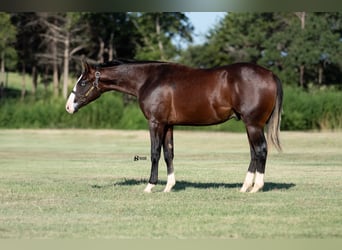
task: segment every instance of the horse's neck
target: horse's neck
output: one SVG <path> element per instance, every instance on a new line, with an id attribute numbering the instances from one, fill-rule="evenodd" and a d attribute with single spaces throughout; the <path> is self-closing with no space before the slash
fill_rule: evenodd
<path id="1" fill-rule="evenodd" d="M 104 72 L 105 85 L 104 87 L 106 91 L 111 90 L 113 90 L 128 94 L 135 96 L 137 96 L 140 88 L 144 79 L 142 75 L 139 75 L 139 72 L 133 68 L 129 67 L 132 65 L 125 66 L 126 67 L 121 66 L 117 66 L 109 68 L 107 68 Z"/>
<path id="2" fill-rule="evenodd" d="M 125 65 L 116 66 L 111 68 L 107 68 L 105 73 L 106 83 L 106 90 L 113 90 L 125 93 L 136 96 L 138 95 L 140 89 L 147 79 L 151 73 L 153 76 L 153 70 L 157 70 L 156 69 L 155 65 L 151 64 L 129 64 Z"/>

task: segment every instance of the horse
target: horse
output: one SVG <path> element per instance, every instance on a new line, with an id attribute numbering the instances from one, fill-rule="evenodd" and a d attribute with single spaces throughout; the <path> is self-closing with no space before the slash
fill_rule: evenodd
<path id="1" fill-rule="evenodd" d="M 175 125 L 186 125 L 199 126 L 220 124 L 232 118 L 244 121 L 249 143 L 251 160 L 240 192 L 247 192 L 256 193 L 264 187 L 264 177 L 269 141 L 273 144 L 277 150 L 282 151 L 279 137 L 283 96 L 282 84 L 279 78 L 272 72 L 258 65 L 250 63 L 238 63 L 206 69 L 190 67 L 176 63 L 157 61 L 141 61 L 118 59 L 102 64 L 90 65 L 83 59 L 83 71 L 70 94 L 66 103 L 66 111 L 71 114 L 76 113 L 79 109 L 98 98 L 104 93 L 113 90 L 135 96 L 142 112 L 148 121 L 151 146 L 151 170 L 149 180 L 144 192 L 150 193 L 158 180 L 158 166 L 162 147 L 167 168 L 167 183 L 163 192 L 170 192 L 176 182 L 173 163 L 174 153 L 173 129 Z M 266 126 L 267 141 L 264 132 Z"/>

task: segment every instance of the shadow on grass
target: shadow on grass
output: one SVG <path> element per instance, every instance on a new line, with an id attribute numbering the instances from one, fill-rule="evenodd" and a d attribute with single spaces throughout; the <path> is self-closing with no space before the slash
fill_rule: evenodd
<path id="1" fill-rule="evenodd" d="M 231 189 L 240 189 L 243 183 L 211 183 L 213 182 L 205 183 L 194 182 L 182 181 L 177 181 L 173 191 L 180 191 L 184 190 L 188 188 L 205 189 L 216 189 L 220 188 Z M 107 188 L 115 186 L 131 186 L 147 184 L 148 181 L 145 179 L 125 179 L 118 182 L 102 185 L 92 185 L 92 188 L 99 188 L 97 189 Z M 297 185 L 293 183 L 282 183 L 266 182 L 262 191 L 265 192 L 283 190 L 287 190 Z M 166 185 L 166 181 L 159 181 L 157 185 Z"/>

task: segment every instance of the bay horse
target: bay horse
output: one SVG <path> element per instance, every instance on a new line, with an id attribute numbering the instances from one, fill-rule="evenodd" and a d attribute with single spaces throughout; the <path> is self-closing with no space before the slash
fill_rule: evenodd
<path id="1" fill-rule="evenodd" d="M 83 72 L 77 81 L 66 103 L 66 110 L 71 114 L 76 112 L 82 107 L 101 96 L 105 92 L 113 90 L 129 94 L 135 96 L 144 115 L 148 121 L 151 144 L 151 169 L 149 181 L 144 191 L 150 193 L 153 187 L 157 184 L 158 176 L 158 165 L 162 147 L 167 168 L 167 182 L 164 192 L 169 192 L 176 183 L 173 164 L 174 153 L 173 130 L 174 125 L 191 125 L 195 126 L 219 124 L 232 118 L 241 119 L 245 125 L 249 142 L 251 159 L 245 179 L 240 191 L 254 193 L 263 188 L 265 168 L 268 149 L 267 143 L 272 142 L 278 151 L 281 151 L 279 136 L 283 94 L 281 82 L 277 76 L 270 71 L 260 66 L 249 63 L 239 63 L 207 69 L 192 68 L 181 64 L 155 61 L 115 60 L 105 64 L 91 65 L 83 60 Z M 264 134 L 265 125 L 267 129 L 267 142 Z"/>

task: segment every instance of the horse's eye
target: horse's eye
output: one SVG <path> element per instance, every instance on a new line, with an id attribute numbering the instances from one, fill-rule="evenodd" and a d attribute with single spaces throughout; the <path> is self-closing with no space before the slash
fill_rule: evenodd
<path id="1" fill-rule="evenodd" d="M 84 87 L 85 85 L 86 87 L 86 80 L 85 82 L 84 80 L 80 82 L 80 86 Z"/>

